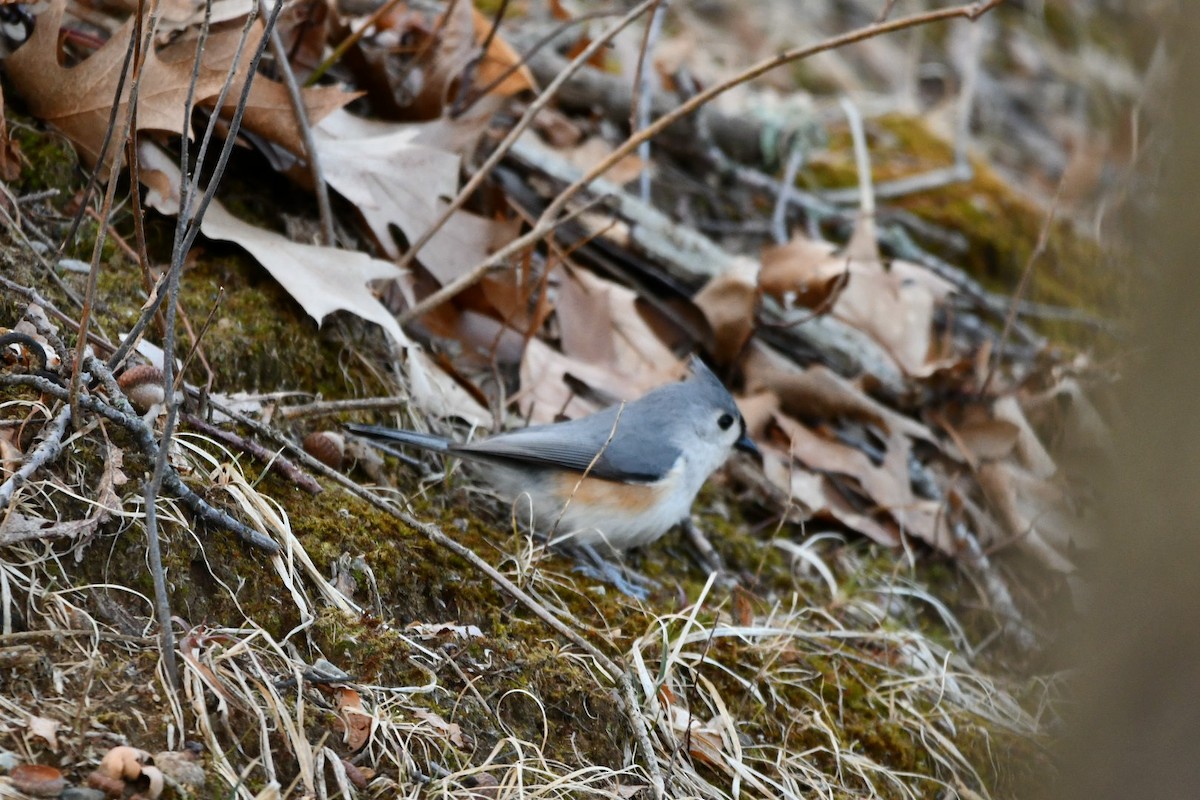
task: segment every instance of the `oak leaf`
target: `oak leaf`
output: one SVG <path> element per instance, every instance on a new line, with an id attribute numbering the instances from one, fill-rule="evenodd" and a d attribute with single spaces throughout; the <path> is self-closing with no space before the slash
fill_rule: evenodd
<path id="1" fill-rule="evenodd" d="M 209 206 L 200 228 L 208 238 L 234 242 L 249 251 L 319 324 L 332 311 L 344 310 L 382 326 L 401 347 L 410 344 L 395 319 L 366 286 L 368 282 L 381 279 L 397 279 L 404 275 L 393 263 L 372 258 L 363 253 L 294 242 L 279 234 L 255 227 L 234 217 L 215 199 Z M 179 213 L 179 170 L 161 150 L 144 142 L 139 149 L 143 181 L 149 188 L 145 203 L 165 214 Z"/>
<path id="2" fill-rule="evenodd" d="M 127 114 L 131 81 L 124 82 L 119 100 L 116 96 L 125 56 L 136 21 L 132 17 L 91 56 L 73 68 L 59 65 L 57 40 L 67 0 L 52 0 L 50 7 L 39 16 L 32 37 L 6 60 L 6 71 L 14 88 L 27 102 L 31 113 L 62 131 L 76 146 L 81 156 L 90 165 L 97 164 L 114 102 L 118 102 L 117 123 Z M 138 94 L 137 125 L 138 130 L 167 131 L 182 135 L 187 125 L 183 112 L 193 73 L 191 60 L 165 61 L 152 49 L 146 53 Z M 194 93 L 196 98 L 209 97 L 219 92 L 226 73 L 206 72 L 199 79 Z M 112 164 L 112 146 L 104 162 Z"/>

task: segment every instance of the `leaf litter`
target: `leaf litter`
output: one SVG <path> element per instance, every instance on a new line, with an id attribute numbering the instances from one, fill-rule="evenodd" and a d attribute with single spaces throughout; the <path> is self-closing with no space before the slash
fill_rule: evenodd
<path id="1" fill-rule="evenodd" d="M 858 218 L 842 248 L 797 224 L 787 240 L 730 254 L 691 230 L 679 234 L 718 259 L 701 273 L 636 236 L 650 226 L 618 187 L 620 214 L 593 210 L 591 230 L 573 242 L 564 228 L 557 247 L 526 252 L 404 331 L 393 316 L 438 287 L 456 283 L 514 238 L 561 187 L 554 176 L 510 160 L 500 169 L 533 191 L 506 198 L 502 180 L 442 222 L 407 273 L 392 262 L 436 223 L 494 137 L 490 127 L 536 86 L 501 27 L 461 0 L 439 18 L 402 3 L 371 26 L 346 14 L 329 27 L 365 31 L 331 83 L 302 90 L 324 178 L 361 220 L 355 249 L 301 243 L 241 219 L 214 200 L 200 228 L 208 239 L 235 243 L 249 252 L 318 324 L 339 310 L 382 327 L 422 426 L 490 426 L 509 411 L 533 423 L 580 416 L 616 399 L 630 399 L 683 373 L 680 342 L 702 343 L 733 384 L 763 458 L 761 469 L 731 471 L 721 487 L 787 501 L 755 512 L 796 550 L 791 593 L 760 582 L 758 599 L 732 622 L 709 582 L 679 610 L 625 619 L 655 632 L 633 641 L 614 627 L 607 632 L 643 683 L 639 704 L 655 754 L 685 753 L 694 764 L 672 776 L 671 795 L 782 797 L 794 785 L 851 796 L 908 795 L 954 783 L 986 795 L 993 786 L 945 732 L 974 719 L 1036 739 L 1044 728 L 963 647 L 948 646 L 914 628 L 892 633 L 881 621 L 911 612 L 903 597 L 944 609 L 922 585 L 873 580 L 865 569 L 874 552 L 948 556 L 967 569 L 986 569 L 980 556 L 1015 549 L 1052 575 L 1074 575 L 1087 524 L 1059 463 L 1057 431 L 1074 430 L 1074 444 L 1105 437 L 1105 425 L 1078 379 L 1017 358 L 993 381 L 986 348 L 962 323 L 961 286 L 913 258 L 882 257 L 875 218 Z M 654 784 L 654 768 L 555 762 L 537 743 L 460 758 L 489 726 L 414 702 L 432 686 L 449 687 L 445 675 L 402 689 L 345 678 L 331 694 L 297 688 L 287 697 L 275 682 L 307 670 L 292 633 L 248 616 L 190 629 L 183 640 L 183 698 L 219 706 L 213 715 L 164 704 L 178 729 L 192 731 L 208 748 L 213 776 L 249 798 L 239 775 L 253 768 L 264 783 L 322 796 L 368 779 L 344 755 L 396 790 L 437 762 L 462 770 L 433 778 L 452 789 L 474 769 L 522 776 L 549 790 L 567 780 L 621 794 Z M 69 7 L 55 0 L 4 67 L 31 114 L 65 133 L 86 165 L 98 162 L 133 19 L 75 66 L 60 66 L 59 31 Z M 138 129 L 171 146 L 186 129 L 180 110 L 189 91 L 211 111 L 229 68 L 245 4 L 219 3 L 197 83 L 191 86 L 197 7 L 173 4 L 147 58 L 139 96 Z M 95 611 L 48 592 L 30 541 L 60 536 L 83 558 L 90 538 L 135 518 L 116 448 L 92 485 L 94 512 L 74 522 L 58 520 L 44 497 L 21 495 L 0 523 L 0 541 L 17 554 L 9 581 L 43 606 L 34 617 L 100 631 Z M 359 608 L 323 578 L 283 513 L 228 460 L 193 472 L 221 476 L 240 504 L 288 542 L 290 556 L 273 564 L 306 629 L 334 611 L 349 625 Z M 858 748 L 847 726 L 844 690 L 870 672 L 869 707 L 886 709 L 936 763 L 910 785 L 888 768 L 893 752 Z M 799 346 L 807 322 L 835 319 L 871 342 L 901 378 L 903 392 L 881 391 L 880 375 L 831 369 L 836 357 Z M 247 134 L 303 160 L 305 149 L 284 85 L 257 74 L 243 120 Z M 144 139 L 139 150 L 147 204 L 167 216 L 178 212 L 177 162 Z M 577 131 L 548 150 L 577 172 L 612 150 L 611 126 L 575 117 Z M 460 659 L 405 639 L 396 620 L 371 620 L 396 635 L 420 667 L 486 673 L 493 650 Z M 581 622 L 558 594 L 568 583 L 518 549 L 510 566 L 568 618 Z M 260 732 L 258 766 L 241 762 L 227 744 L 231 714 Z M 663 192 L 680 161 L 671 156 L 621 164 L 616 185 L 648 169 Z M 996 592 L 997 628 L 1019 642 L 1030 624 Z M 25 711 L 27 729 L 55 747 L 54 700 L 42 715 Z M 764 716 L 764 687 L 789 714 L 786 728 Z M 221 115 L 228 116 L 248 72 L 244 55 Z M 26 451 L 6 435 L 5 477 Z M 401 40 L 428 60 L 413 67 L 394 53 Z M 81 640 L 59 651 L 83 659 L 100 644 Z M 682 230 L 697 199 L 674 195 Z M 621 70 L 641 46 L 618 38 Z M 816 600 L 810 585 L 834 587 L 834 604 Z M 338 734 L 345 753 L 319 743 L 321 732 Z M 484 716 L 498 714 L 505 703 L 480 696 Z M 428 625 L 488 631 L 433 616 Z M 705 24 L 685 13 L 690 35 L 705 35 Z M 771 308 L 801 314 L 781 325 Z M 849 546 L 858 535 L 887 549 Z M 248 53 L 263 35 L 258 22 L 246 46 Z M 534 692 L 535 719 L 548 714 Z"/>

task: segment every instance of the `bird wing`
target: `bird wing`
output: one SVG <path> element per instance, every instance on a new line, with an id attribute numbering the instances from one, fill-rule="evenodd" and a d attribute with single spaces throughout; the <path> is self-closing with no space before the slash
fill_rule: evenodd
<path id="1" fill-rule="evenodd" d="M 451 446 L 450 452 L 469 457 L 501 459 L 533 466 L 561 467 L 603 479 L 630 482 L 654 482 L 665 476 L 676 463 L 681 453 L 679 448 L 656 437 L 643 437 L 622 428 L 617 412 L 620 407 L 614 407 L 579 420 L 532 427 L 500 434 L 475 443 Z"/>

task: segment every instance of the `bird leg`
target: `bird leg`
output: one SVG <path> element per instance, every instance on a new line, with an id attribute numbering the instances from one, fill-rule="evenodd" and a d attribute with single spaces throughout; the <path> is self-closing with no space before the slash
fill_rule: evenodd
<path id="1" fill-rule="evenodd" d="M 631 569 L 623 564 L 615 563 L 601 555 L 594 546 L 576 544 L 564 549 L 569 550 L 576 558 L 575 571 L 595 580 L 609 584 L 625 595 L 641 600 L 647 599 L 650 591 L 660 587 L 660 583 Z"/>

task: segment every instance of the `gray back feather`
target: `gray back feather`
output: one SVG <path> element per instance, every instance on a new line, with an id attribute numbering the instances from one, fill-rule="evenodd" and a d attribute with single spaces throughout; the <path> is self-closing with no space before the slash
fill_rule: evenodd
<path id="1" fill-rule="evenodd" d="M 685 381 L 669 384 L 652 391 L 636 401 L 611 407 L 581 419 L 506 432 L 475 443 L 450 446 L 449 452 L 467 457 L 544 466 L 555 466 L 582 472 L 590 467 L 589 475 L 608 480 L 652 482 L 660 479 L 675 466 L 682 452 L 680 444 L 689 432 L 694 436 L 702 422 L 718 411 L 727 411 L 737 416 L 738 411 L 732 397 L 712 372 L 697 358 L 692 359 L 693 374 Z"/>

